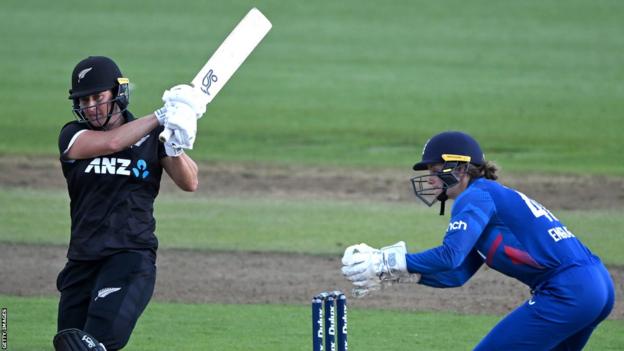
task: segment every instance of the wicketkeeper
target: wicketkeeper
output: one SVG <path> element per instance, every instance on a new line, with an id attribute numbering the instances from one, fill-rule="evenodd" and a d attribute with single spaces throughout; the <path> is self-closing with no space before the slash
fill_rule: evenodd
<path id="1" fill-rule="evenodd" d="M 497 183 L 497 167 L 485 159 L 480 146 L 471 136 L 461 132 L 443 132 L 433 137 L 425 144 L 421 161 L 415 164 L 413 170 L 426 172 L 411 179 L 416 196 L 430 206 L 441 201 L 441 215 L 447 198 L 455 200 L 444 239 L 440 246 L 417 253 L 408 253 L 404 241 L 381 249 L 375 249 L 365 244 L 353 245 L 345 250 L 342 272 L 355 286 L 354 294 L 362 295 L 409 274 L 420 275 L 419 284 L 441 288 L 462 286 L 484 263 L 491 268 L 525 283 L 531 290 L 533 296 L 499 322 L 474 350 L 581 350 L 598 324 L 608 316 L 614 305 L 614 287 L 611 277 L 599 258 L 595 255 L 560 221 L 545 207 L 520 192 Z"/>
<path id="2" fill-rule="evenodd" d="M 196 136 L 197 120 L 205 113 L 205 105 L 190 86 L 176 86 L 163 94 L 164 105 L 155 112 L 137 119 L 128 110 L 129 100 L 128 79 L 124 78 L 118 66 L 108 57 L 91 56 L 78 63 L 72 72 L 70 96 L 77 119 L 64 125 L 60 132 L 59 142 L 60 159 L 71 202 L 71 237 L 67 254 L 68 262 L 58 276 L 57 287 L 60 292 L 58 316 L 58 332 L 53 341 L 56 351 L 119 350 L 125 346 L 138 319 L 150 300 L 155 285 L 157 240 L 153 212 L 154 200 L 158 194 L 163 169 L 183 191 L 195 191 L 198 186 L 198 166 L 183 150 L 192 148 Z M 164 144 L 160 142 L 158 136 L 165 128 L 172 131 L 172 137 Z"/>

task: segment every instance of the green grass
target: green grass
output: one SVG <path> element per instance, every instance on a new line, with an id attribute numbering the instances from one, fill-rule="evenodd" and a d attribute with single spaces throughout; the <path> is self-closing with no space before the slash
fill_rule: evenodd
<path id="1" fill-rule="evenodd" d="M 438 245 L 441 241 L 449 218 L 438 216 L 436 210 L 414 203 L 389 203 L 286 200 L 282 199 L 257 199 L 213 198 L 184 194 L 163 194 L 156 202 L 157 232 L 161 248 L 188 248 L 207 250 L 278 251 L 339 255 L 348 245 L 362 241 L 374 246 L 384 246 L 404 239 L 412 252 Z M 69 237 L 69 206 L 66 192 L 46 190 L 32 190 L 21 188 L 0 188 L 0 223 L 4 224 L 0 236 L 0 242 L 16 242 L 36 244 L 67 244 Z M 618 249 L 624 246 L 624 237 L 618 234 L 624 225 L 624 218 L 615 211 L 559 211 L 555 214 L 589 247 L 607 263 L 624 265 L 624 258 Z"/>
<path id="2" fill-rule="evenodd" d="M 311 316 L 309 307 L 289 305 L 232 305 L 206 304 L 202 305 L 152 302 L 142 316 L 126 349 L 139 351 L 166 350 L 258 350 L 277 351 L 309 350 L 311 346 Z M 480 315 L 475 316 L 440 313 L 410 313 L 398 311 L 359 309 L 351 307 L 349 311 L 349 347 L 354 350 L 394 350 L 403 348 L 407 345 L 416 350 L 460 350 L 472 348 L 496 323 L 501 317 Z M 0 295 L 0 306 L 8 308 L 8 337 L 9 349 L 15 351 L 51 350 L 51 340 L 55 332 L 57 300 L 52 298 L 26 298 Z M 624 345 L 624 321 L 607 320 L 595 331 L 586 350 L 621 350 Z"/>
<path id="3" fill-rule="evenodd" d="M 624 4 L 620 1 L 469 1 L 418 1 L 366 2 L 351 0 L 335 2 L 287 2 L 275 0 L 239 0 L 223 2 L 187 1 L 173 8 L 166 0 L 85 6 L 81 1 L 29 1 L 7 0 L 0 2 L 0 29 L 3 34 L 3 79 L 0 90 L 3 117 L 0 121 L 0 153 L 55 155 L 57 132 L 64 122 L 72 119 L 66 94 L 73 65 L 88 54 L 112 55 L 133 83 L 132 110 L 143 116 L 158 107 L 163 89 L 189 80 L 249 7 L 258 6 L 272 21 L 275 27 L 207 111 L 193 155 L 200 160 L 228 160 L 356 166 L 399 166 L 411 164 L 420 154 L 421 147 L 430 135 L 445 129 L 463 129 L 480 138 L 488 158 L 499 161 L 507 170 L 624 174 L 619 127 L 624 104 L 624 66 L 624 28 L 620 19 Z"/>

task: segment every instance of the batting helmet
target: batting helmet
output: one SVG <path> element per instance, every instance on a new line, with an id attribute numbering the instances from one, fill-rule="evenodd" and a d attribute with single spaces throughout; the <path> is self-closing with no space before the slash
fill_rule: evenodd
<path id="1" fill-rule="evenodd" d="M 479 166 L 484 163 L 484 156 L 480 146 L 476 140 L 469 135 L 465 133 L 457 131 L 448 131 L 437 134 L 428 140 L 423 149 L 422 156 L 422 160 L 413 166 L 413 170 L 426 170 L 428 165 L 439 163 L 452 162 L 466 162 Z"/>
<path id="2" fill-rule="evenodd" d="M 75 99 L 91 95 L 100 92 L 113 89 L 119 86 L 118 78 L 122 78 L 123 76 L 119 68 L 114 61 L 107 57 L 99 56 L 91 56 L 77 63 L 72 73 L 71 82 L 71 88 L 69 91 L 69 99 Z"/>
<path id="3" fill-rule="evenodd" d="M 436 201 L 440 201 L 441 205 L 440 210 L 440 215 L 444 214 L 445 201 L 448 199 L 447 190 L 452 187 L 458 184 L 460 180 L 455 170 L 469 163 L 479 166 L 483 165 L 485 162 L 483 153 L 477 141 L 469 135 L 465 133 L 456 131 L 445 131 L 434 136 L 426 142 L 422 154 L 422 160 L 414 165 L 413 169 L 417 171 L 427 170 L 429 165 L 438 164 L 443 164 L 443 168 L 432 174 L 422 175 L 411 178 L 413 189 L 416 196 L 429 206 L 432 206 Z M 431 186 L 429 179 L 432 176 L 438 177 L 442 182 L 442 186 Z"/>
<path id="4" fill-rule="evenodd" d="M 119 107 L 121 112 L 125 111 L 129 103 L 128 79 L 124 78 L 118 66 L 112 59 L 102 56 L 90 56 L 78 63 L 73 70 L 71 80 L 71 88 L 69 91 L 69 99 L 73 100 L 73 111 L 81 121 L 88 122 L 84 114 L 84 108 L 80 108 L 79 99 L 81 98 L 101 92 L 111 90 L 113 94 L 112 102 L 116 103 Z M 112 108 L 104 124 L 105 126 L 110 119 Z"/>

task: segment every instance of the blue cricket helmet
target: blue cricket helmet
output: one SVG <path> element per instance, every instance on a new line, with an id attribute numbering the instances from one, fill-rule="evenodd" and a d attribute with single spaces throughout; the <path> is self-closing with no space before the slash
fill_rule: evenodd
<path id="1" fill-rule="evenodd" d="M 434 136 L 425 143 L 422 154 L 422 160 L 413 166 L 414 171 L 425 170 L 432 164 L 451 162 L 467 162 L 479 166 L 485 164 L 484 155 L 478 142 L 472 137 L 465 133 L 457 131 L 445 131 Z"/>

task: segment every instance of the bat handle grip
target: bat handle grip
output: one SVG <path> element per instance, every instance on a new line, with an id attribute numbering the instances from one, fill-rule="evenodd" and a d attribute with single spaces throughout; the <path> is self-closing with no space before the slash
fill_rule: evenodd
<path id="1" fill-rule="evenodd" d="M 171 129 L 167 128 L 166 128 L 160 133 L 159 138 L 159 140 L 164 143 L 168 141 L 171 136 L 173 132 Z"/>

